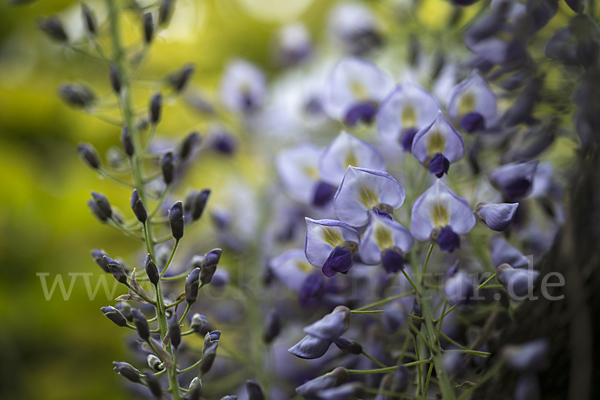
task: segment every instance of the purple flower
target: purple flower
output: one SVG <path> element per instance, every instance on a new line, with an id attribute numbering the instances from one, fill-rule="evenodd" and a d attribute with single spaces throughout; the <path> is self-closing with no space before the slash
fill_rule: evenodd
<path id="1" fill-rule="evenodd" d="M 413 236 L 420 241 L 437 241 L 443 251 L 452 251 L 460 246 L 460 240 L 459 236 L 468 233 L 474 226 L 476 222 L 475 216 L 466 200 L 456 195 L 443 184 L 441 180 L 437 180 L 431 188 L 418 198 L 413 207 L 410 230 Z"/>
<path id="2" fill-rule="evenodd" d="M 342 59 L 334 68 L 325 84 L 324 91 L 325 96 L 324 103 L 325 110 L 331 118 L 343 121 L 352 126 L 360 122 L 371 123 L 375 116 L 380 102 L 386 97 L 393 87 L 392 78 L 371 61 L 353 57 L 348 57 Z"/>
<path id="3" fill-rule="evenodd" d="M 430 169 L 430 173 L 434 174 L 439 178 L 448 171 L 449 165 L 458 161 L 465 155 L 465 148 L 463 139 L 459 132 L 445 119 L 441 111 L 438 111 L 436 119 L 428 126 L 419 131 L 414 138 L 412 148 L 412 154 L 426 167 Z"/>
<path id="4" fill-rule="evenodd" d="M 362 55 L 377 47 L 381 46 L 382 42 L 377 22 L 370 8 L 358 2 L 342 2 L 335 6 L 331 12 L 328 23 L 329 33 L 335 46 L 341 45 L 346 52 L 356 55 Z"/>
<path id="5" fill-rule="evenodd" d="M 301 396 L 307 398 L 315 398 L 317 392 L 330 388 L 338 386 L 345 382 L 349 379 L 349 375 L 346 369 L 342 367 L 338 367 L 329 373 L 318 377 L 307 382 L 296 388 L 296 392 Z"/>
<path id="6" fill-rule="evenodd" d="M 500 265 L 505 263 L 508 264 L 514 268 L 523 268 L 528 266 L 529 262 L 528 258 L 523 255 L 520 251 L 510 244 L 502 237 L 497 236 L 491 240 L 492 248 L 492 259 L 494 266 L 498 267 Z"/>
<path id="7" fill-rule="evenodd" d="M 426 91 L 415 84 L 408 82 L 396 87 L 382 103 L 379 109 L 378 116 L 378 129 L 380 134 L 386 141 L 398 143 L 402 145 L 404 151 L 411 151 L 413 139 L 418 131 L 430 125 L 435 119 L 440 109 L 440 105 L 434 97 Z"/>
<path id="8" fill-rule="evenodd" d="M 302 23 L 295 23 L 282 27 L 277 34 L 276 43 L 276 58 L 280 65 L 285 66 L 290 66 L 295 65 L 307 59 L 310 55 L 312 51 L 312 42 L 307 28 Z"/>
<path id="9" fill-rule="evenodd" d="M 530 269 L 516 269 L 507 264 L 502 264 L 496 268 L 496 278 L 499 283 L 505 287 L 511 297 L 522 297 L 528 294 L 533 287 L 536 279 L 539 275 L 539 271 Z"/>
<path id="10" fill-rule="evenodd" d="M 360 140 L 342 130 L 339 136 L 325 149 L 320 159 L 319 166 L 319 173 L 322 181 L 334 186 L 339 186 L 349 166 L 369 169 L 379 171 L 385 170 L 385 163 L 383 157 L 375 147 L 370 144 Z"/>
<path id="11" fill-rule="evenodd" d="M 470 300 L 474 295 L 475 290 L 473 280 L 463 271 L 459 271 L 447 279 L 444 283 L 444 295 L 450 305 L 461 305 L 468 304 Z"/>
<path id="12" fill-rule="evenodd" d="M 244 60 L 236 59 L 229 63 L 222 78 L 220 92 L 223 103 L 231 112 L 252 112 L 263 104 L 266 92 L 266 81 L 262 71 L 252 64 Z"/>
<path id="13" fill-rule="evenodd" d="M 306 217 L 307 229 L 305 247 L 305 251 L 306 257 L 311 264 L 322 269 L 324 274 L 329 277 L 333 276 L 338 272 L 346 274 L 352 266 L 352 256 L 357 252 L 360 241 L 360 236 L 358 232 L 349 225 L 343 222 L 332 220 L 314 220 Z"/>
<path id="14" fill-rule="evenodd" d="M 482 222 L 491 229 L 495 231 L 502 231 L 506 229 L 512 220 L 518 207 L 519 203 L 503 203 L 499 204 L 481 203 L 476 208 L 475 213 L 481 222 Z"/>
<path id="15" fill-rule="evenodd" d="M 327 351 L 332 343 L 332 341 L 324 339 L 320 339 L 310 335 L 306 335 L 302 340 L 288 350 L 292 354 L 300 358 L 307 359 L 313 359 L 318 358 L 324 355 Z"/>
<path id="16" fill-rule="evenodd" d="M 276 159 L 276 167 L 280 178 L 288 194 L 295 200 L 303 204 L 313 204 L 316 194 L 322 195 L 319 191 L 320 178 L 319 169 L 319 162 L 320 158 L 323 153 L 322 149 L 310 144 L 302 144 L 293 148 L 284 150 L 279 153 Z"/>
<path id="17" fill-rule="evenodd" d="M 473 71 L 469 77 L 459 84 L 452 90 L 448 104 L 448 113 L 452 121 L 460 123 L 461 128 L 470 133 L 482 130 L 491 125 L 497 113 L 496 96 L 487 85 L 485 81 L 477 71 Z"/>
<path id="18" fill-rule="evenodd" d="M 537 159 L 522 163 L 513 163 L 504 165 L 494 170 L 490 175 L 490 180 L 493 185 L 501 191 L 505 198 L 512 200 L 518 200 L 527 196 L 532 188 L 533 180 L 538 164 Z"/>
<path id="19" fill-rule="evenodd" d="M 334 198 L 334 207 L 336 215 L 340 220 L 357 227 L 366 225 L 369 219 L 368 212 L 373 209 L 378 209 L 388 214 L 392 214 L 394 210 L 398 208 L 403 204 L 405 197 L 405 190 L 392 176 L 387 173 L 363 168 L 358 168 L 350 166 L 347 170 L 340 186 Z"/>
<path id="20" fill-rule="evenodd" d="M 326 291 L 326 283 L 324 278 L 322 274 L 318 272 L 314 272 L 301 282 L 301 286 L 299 294 L 299 299 L 301 307 L 308 307 L 315 306 L 320 298 L 323 296 Z"/>
<path id="21" fill-rule="evenodd" d="M 396 273 L 403 269 L 404 256 L 408 253 L 414 244 L 414 239 L 407 229 L 397 222 L 378 215 L 374 212 L 369 212 L 370 222 L 364 234 L 363 239 L 359 247 L 359 253 L 363 262 L 367 264 L 375 265 L 381 263 L 388 273 Z"/>
<path id="22" fill-rule="evenodd" d="M 333 341 L 337 340 L 348 328 L 350 321 L 351 314 L 349 309 L 344 306 L 338 306 L 329 314 L 328 314 L 321 319 L 304 328 L 304 332 L 312 336 L 322 339 Z"/>

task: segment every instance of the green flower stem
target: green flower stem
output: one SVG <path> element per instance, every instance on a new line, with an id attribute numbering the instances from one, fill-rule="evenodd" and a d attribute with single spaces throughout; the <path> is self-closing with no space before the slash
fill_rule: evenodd
<path id="1" fill-rule="evenodd" d="M 102 169 L 97 169 L 98 173 L 103 177 L 118 185 L 122 186 L 126 188 L 133 189 L 135 186 L 127 182 L 121 180 L 113 176 L 107 172 Z M 117 122 L 116 124 L 120 124 L 118 125 L 121 126 L 121 124 Z"/>
<path id="2" fill-rule="evenodd" d="M 190 371 L 199 366 L 202 360 L 203 359 L 201 359 L 196 362 L 188 367 L 185 368 L 177 371 L 178 374 L 182 374 Z"/>
<path id="3" fill-rule="evenodd" d="M 162 204 L 170 188 L 170 185 L 167 185 L 162 193 L 160 197 L 157 201 L 157 203 L 154 210 L 149 214 L 148 218 L 149 220 L 153 218 L 157 213 L 159 211 Z"/>
<path id="4" fill-rule="evenodd" d="M 440 335 L 443 322 L 443 318 L 437 326 L 437 331 L 435 343 L 439 343 L 439 337 Z M 442 315 L 445 313 L 448 303 L 446 300 L 443 304 Z"/>
<path id="5" fill-rule="evenodd" d="M 377 360 L 373 357 L 371 356 L 363 350 L 362 353 L 363 355 L 373 362 L 379 366 L 383 368 L 387 368 L 384 364 Z"/>
<path id="6" fill-rule="evenodd" d="M 132 172 L 135 184 L 143 204 L 148 206 L 148 200 L 142 175 L 143 147 L 134 121 L 131 94 L 130 78 L 126 63 L 126 57 L 121 38 L 119 22 L 119 12 L 117 0 L 106 0 L 108 11 L 108 16 L 114 63 L 121 73 L 122 80 L 120 98 L 120 107 L 123 120 L 131 132 L 135 152 L 131 159 Z M 162 340 L 167 336 L 168 328 L 164 300 L 160 283 L 155 286 L 156 298 L 156 312 L 159 332 Z M 176 364 L 167 369 L 170 391 L 172 400 L 181 400 L 180 390 L 177 378 L 177 367 Z M 144 228 L 145 239 L 148 250 L 153 260 L 156 260 L 153 241 L 152 224 L 147 222 Z M 166 344 L 166 350 L 172 354 L 170 344 Z"/>
<path id="7" fill-rule="evenodd" d="M 421 376 L 421 370 L 420 363 L 417 367 L 417 394 L 421 394 L 421 385 L 422 381 Z M 415 350 L 417 360 L 420 360 L 419 352 L 419 348 L 416 335 L 413 335 L 413 339 Z"/>
<path id="8" fill-rule="evenodd" d="M 487 284 L 495 278 L 496 274 L 492 274 L 489 278 L 477 287 L 476 290 L 479 290 L 485 287 L 486 287 Z M 487 288 L 491 288 L 493 287 L 489 287 Z"/>
<path id="9" fill-rule="evenodd" d="M 383 310 L 364 310 L 366 311 L 351 310 L 351 314 L 356 314 L 360 315 L 365 314 L 380 314 L 386 312 Z"/>
<path id="10" fill-rule="evenodd" d="M 421 285 L 423 288 L 425 279 L 427 267 L 429 263 L 429 260 L 433 250 L 435 244 L 431 243 L 426 258 L 424 266 L 422 273 L 421 280 Z"/>
<path id="11" fill-rule="evenodd" d="M 174 245 L 168 261 L 163 269 L 160 274 L 161 279 L 166 272 L 169 266 L 170 266 L 179 245 L 180 240 L 178 239 L 177 238 Z"/>
<path id="12" fill-rule="evenodd" d="M 496 374 L 499 370 L 502 365 L 502 361 L 500 360 L 481 378 L 477 382 L 475 386 L 468 389 L 463 392 L 457 400 L 465 400 L 470 397 L 470 396 L 477 388 L 488 380 Z"/>
<path id="13" fill-rule="evenodd" d="M 347 370 L 349 374 L 366 374 L 381 373 L 392 372 L 399 368 L 399 365 L 395 366 L 375 369 L 359 370 Z M 409 363 L 404 364 L 401 366 L 408 367 L 423 364 L 431 363 L 431 360 L 421 360 Z"/>
<path id="14" fill-rule="evenodd" d="M 489 357 L 491 353 L 487 352 L 473 350 L 467 349 L 453 349 L 451 350 L 445 350 L 444 352 L 448 353 L 453 352 L 470 354 L 475 356 L 482 357 Z"/>
<path id="15" fill-rule="evenodd" d="M 119 230 L 126 235 L 141 241 L 145 240 L 143 237 L 136 235 L 130 231 L 126 228 L 122 226 L 113 218 L 111 218 L 109 225 Z"/>
<path id="16" fill-rule="evenodd" d="M 184 312 L 179 321 L 179 325 L 181 325 L 185 319 L 189 312 L 191 307 L 192 306 L 188 303 L 186 307 Z"/>
<path id="17" fill-rule="evenodd" d="M 409 292 L 390 297 L 387 298 L 367 305 L 359 308 L 355 310 L 352 310 L 352 312 L 357 311 L 361 311 L 366 310 L 370 308 L 384 304 L 390 301 L 415 294 L 415 292 Z"/>
<path id="18" fill-rule="evenodd" d="M 430 381 L 432 372 L 433 370 L 434 364 L 432 363 L 429 368 L 425 384 L 424 394 L 424 398 L 427 398 L 427 395 Z"/>
<path id="19" fill-rule="evenodd" d="M 422 296 L 421 295 L 420 291 L 419 291 L 414 283 L 410 277 L 406 272 L 405 270 L 402 270 L 402 272 L 405 277 L 408 281 L 410 285 L 411 285 L 415 292 L 418 296 Z"/>

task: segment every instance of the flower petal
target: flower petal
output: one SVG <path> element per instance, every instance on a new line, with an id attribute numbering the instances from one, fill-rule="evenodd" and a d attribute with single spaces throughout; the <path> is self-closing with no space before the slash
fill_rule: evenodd
<path id="1" fill-rule="evenodd" d="M 446 120 L 441 111 L 439 111 L 435 120 L 428 126 L 419 131 L 416 135 L 413 141 L 412 150 L 413 155 L 423 164 L 427 166 L 428 161 L 439 152 L 448 159 L 450 163 L 455 163 L 463 157 L 465 152 L 464 140 L 458 131 Z"/>
<path id="2" fill-rule="evenodd" d="M 475 69 L 470 76 L 456 86 L 450 94 L 448 104 L 448 114 L 452 121 L 458 121 L 466 115 L 470 113 L 478 113 L 484 118 L 487 126 L 496 117 L 497 111 L 497 106 L 496 97 L 479 73 Z"/>
<path id="3" fill-rule="evenodd" d="M 303 144 L 293 148 L 284 150 L 279 153 L 276 160 L 276 166 L 280 178 L 289 195 L 295 200 L 304 204 L 311 204 L 314 196 L 314 191 L 320 179 L 319 174 L 319 160 L 324 150 L 310 144 Z"/>
<path id="4" fill-rule="evenodd" d="M 306 257 L 311 264 L 317 267 L 321 268 L 327 260 L 332 250 L 339 245 L 341 245 L 346 241 L 360 244 L 360 236 L 358 232 L 349 225 L 343 222 L 334 220 L 314 220 L 306 217 L 307 230 L 305 244 L 305 251 Z"/>
<path id="5" fill-rule="evenodd" d="M 270 261 L 270 268 L 277 279 L 284 285 L 294 291 L 299 293 L 308 275 L 314 271 L 318 271 L 310 264 L 306 258 L 304 250 L 298 249 L 293 249 L 287 251 Z"/>
<path id="6" fill-rule="evenodd" d="M 321 357 L 326 353 L 330 346 L 332 342 L 329 340 L 320 339 L 313 336 L 307 335 L 299 342 L 288 350 L 292 354 L 300 358 L 307 359 L 315 359 Z"/>
<path id="7" fill-rule="evenodd" d="M 266 92 L 266 81 L 262 72 L 254 65 L 244 60 L 237 59 L 230 62 L 226 69 L 221 82 L 221 97 L 223 102 L 228 109 L 234 112 L 243 112 L 250 111 L 262 105 Z"/>
<path id="8" fill-rule="evenodd" d="M 370 212 L 370 223 L 365 232 L 359 248 L 359 253 L 363 263 L 374 265 L 381 263 L 381 252 L 386 249 L 396 247 L 404 253 L 408 253 L 414 244 L 414 239 L 408 230 L 396 221 L 381 217 L 374 212 Z"/>
<path id="9" fill-rule="evenodd" d="M 497 231 L 502 231 L 506 229 L 512 220 L 519 204 L 517 203 L 502 203 L 500 204 L 486 204 L 476 208 L 478 208 L 478 214 L 486 225 L 491 229 Z"/>

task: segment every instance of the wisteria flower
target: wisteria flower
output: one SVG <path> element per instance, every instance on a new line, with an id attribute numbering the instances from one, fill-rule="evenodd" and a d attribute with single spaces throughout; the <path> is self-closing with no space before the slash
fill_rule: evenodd
<path id="1" fill-rule="evenodd" d="M 455 248 L 460 248 L 460 235 L 468 234 L 476 223 L 476 219 L 467 201 L 455 194 L 438 179 L 431 188 L 418 198 L 413 207 L 412 212 L 410 231 L 415 238 L 421 241 L 434 240 L 439 246 L 442 251 L 452 252 Z"/>
<path id="2" fill-rule="evenodd" d="M 307 260 L 313 265 L 322 269 L 323 273 L 329 277 L 333 277 L 337 272 L 345 274 L 349 271 L 353 264 L 352 257 L 357 252 L 360 241 L 360 236 L 358 232 L 349 225 L 343 222 L 334 220 L 314 220 L 306 217 L 307 229 L 305 244 L 305 252 Z"/>
<path id="3" fill-rule="evenodd" d="M 270 269 L 277 279 L 277 280 L 290 289 L 299 294 L 307 277 L 316 269 L 307 261 L 304 250 L 298 249 L 293 249 L 287 251 L 270 261 Z"/>
<path id="4" fill-rule="evenodd" d="M 430 125 L 435 119 L 440 109 L 440 105 L 434 97 L 426 91 L 415 84 L 408 82 L 396 87 L 393 91 L 382 103 L 379 109 L 378 116 L 378 127 L 380 135 L 387 141 L 401 144 L 404 151 L 411 151 L 413 140 L 418 131 Z"/>
<path id="5" fill-rule="evenodd" d="M 370 222 L 365 232 L 361 243 L 359 247 L 359 255 L 364 263 L 374 265 L 381 263 L 388 273 L 393 274 L 403 270 L 404 266 L 404 258 L 414 244 L 414 240 L 409 231 L 397 222 L 387 217 L 372 211 L 369 212 Z"/>
<path id="6" fill-rule="evenodd" d="M 490 181 L 497 189 L 501 191 L 505 198 L 512 200 L 518 200 L 527 196 L 530 192 L 532 188 L 534 178 L 538 164 L 538 160 L 533 160 L 522 163 L 513 163 L 504 165 L 494 170 L 490 175 Z"/>
<path id="7" fill-rule="evenodd" d="M 475 212 L 480 221 L 494 231 L 502 231 L 506 229 L 512 220 L 519 205 L 518 203 L 503 203 L 499 204 L 481 203 L 476 208 Z"/>
<path id="8" fill-rule="evenodd" d="M 276 37 L 276 52 L 275 56 L 278 62 L 284 66 L 291 66 L 307 59 L 310 55 L 312 51 L 312 44 L 309 32 L 304 24 L 298 23 L 294 23 L 281 28 Z"/>
<path id="9" fill-rule="evenodd" d="M 340 186 L 334 198 L 334 208 L 337 218 L 353 226 L 361 227 L 367 224 L 368 220 L 368 212 L 372 210 L 389 215 L 403 204 L 405 197 L 405 190 L 392 176 L 385 172 L 349 166 L 347 170 Z"/>
<path id="10" fill-rule="evenodd" d="M 334 141 L 326 148 L 321 157 L 319 164 L 319 173 L 323 181 L 334 186 L 339 186 L 349 166 L 364 168 L 380 171 L 385 170 L 385 162 L 383 157 L 377 149 L 370 144 L 360 140 L 346 132 L 342 131 Z"/>
<path id="11" fill-rule="evenodd" d="M 448 112 L 450 119 L 459 123 L 461 128 L 469 133 L 483 130 L 488 126 L 490 126 L 497 114 L 497 109 L 496 96 L 487 85 L 485 81 L 477 71 L 473 71 L 469 77 L 459 84 L 452 90 L 448 104 Z"/>
<path id="12" fill-rule="evenodd" d="M 276 165 L 279 176 L 286 189 L 287 193 L 295 200 L 303 204 L 319 206 L 324 206 L 332 200 L 336 190 L 336 186 L 321 181 L 319 170 L 319 161 L 324 150 L 310 144 L 303 144 L 296 147 L 284 150 L 277 155 Z"/>
<path id="13" fill-rule="evenodd" d="M 538 270 L 520 268 L 514 268 L 508 264 L 500 264 L 496 270 L 496 278 L 499 283 L 505 287 L 505 288 L 512 297 L 516 296 L 521 297 L 527 295 L 533 287 L 536 280 L 540 273 Z"/>
<path id="14" fill-rule="evenodd" d="M 324 87 L 325 98 L 324 103 L 325 110 L 331 118 L 343 121 L 351 127 L 361 122 L 370 124 L 375 118 L 380 103 L 389 93 L 393 87 L 393 80 L 388 74 L 371 61 L 353 57 L 348 57 L 343 59 L 335 66 Z"/>
<path id="15" fill-rule="evenodd" d="M 529 264 L 529 259 L 525 256 L 516 248 L 510 244 L 507 240 L 502 237 L 496 237 L 491 240 L 492 250 L 491 254 L 493 263 L 496 267 L 504 263 L 508 264 L 514 268 L 526 268 Z"/>
<path id="16" fill-rule="evenodd" d="M 458 131 L 446 120 L 441 111 L 438 111 L 436 119 L 428 126 L 417 133 L 413 141 L 412 150 L 412 154 L 426 167 L 439 178 L 448 172 L 450 164 L 457 162 L 464 156 L 465 152 L 464 140 Z"/>
<path id="17" fill-rule="evenodd" d="M 266 89 L 266 81 L 263 73 L 254 65 L 244 60 L 236 59 L 229 63 L 222 78 L 220 91 L 222 100 L 225 106 L 232 112 L 249 112 L 253 111 L 262 105 L 265 99 Z"/>
<path id="18" fill-rule="evenodd" d="M 329 27 L 329 33 L 334 45 L 341 45 L 349 53 L 356 55 L 362 55 L 373 49 L 378 47 L 382 44 L 382 40 L 377 21 L 369 7 L 357 2 L 343 2 L 335 6 L 331 12 L 328 23 Z"/>

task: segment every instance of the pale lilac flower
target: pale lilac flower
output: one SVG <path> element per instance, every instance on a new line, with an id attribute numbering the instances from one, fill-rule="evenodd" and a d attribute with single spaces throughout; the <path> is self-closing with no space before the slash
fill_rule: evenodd
<path id="1" fill-rule="evenodd" d="M 305 244 L 305 252 L 307 260 L 313 265 L 322 269 L 324 274 L 329 277 L 333 276 L 338 272 L 346 274 L 353 265 L 352 258 L 358 249 L 360 241 L 360 234 L 353 228 L 344 222 L 332 220 L 314 220 L 306 217 L 307 229 Z"/>
<path id="2" fill-rule="evenodd" d="M 369 210 L 378 210 L 379 212 L 391 215 L 395 209 L 399 208 L 403 204 L 405 197 L 405 190 L 392 176 L 384 172 L 368 169 L 350 166 L 347 170 L 340 186 L 334 198 L 334 208 L 337 218 L 353 226 L 359 227 L 366 225 L 369 219 L 368 214 Z"/>
<path id="3" fill-rule="evenodd" d="M 369 123 L 374 120 L 380 103 L 389 93 L 393 87 L 393 81 L 389 74 L 381 69 L 371 61 L 353 57 L 345 57 L 335 66 L 324 87 L 324 109 L 330 117 L 344 122 L 351 126 L 355 125 L 360 122 Z"/>
<path id="4" fill-rule="evenodd" d="M 461 305 L 468 304 L 475 293 L 475 289 L 473 279 L 467 275 L 467 273 L 463 271 L 458 271 L 449 278 L 445 280 L 443 289 L 445 297 L 450 305 Z"/>
<path id="5" fill-rule="evenodd" d="M 342 46 L 346 52 L 356 55 L 362 55 L 375 48 L 381 46 L 382 40 L 379 30 L 378 23 L 369 7 L 357 2 L 342 2 L 335 6 L 330 13 L 328 23 L 328 28 L 331 39 L 334 46 Z"/>
<path id="6" fill-rule="evenodd" d="M 502 231 L 506 229 L 512 220 L 519 205 L 518 203 L 503 203 L 499 204 L 481 203 L 476 208 L 475 213 L 481 222 L 483 223 L 491 229 L 495 231 Z"/>
<path id="7" fill-rule="evenodd" d="M 385 170 L 385 163 L 383 157 L 375 147 L 370 144 L 360 140 L 344 131 L 326 148 L 321 157 L 319 164 L 319 173 L 322 181 L 334 186 L 339 186 L 349 166 L 364 168 L 380 171 Z"/>
<path id="8" fill-rule="evenodd" d="M 473 71 L 469 77 L 459 84 L 452 90 L 448 104 L 448 114 L 452 120 L 459 123 L 461 128 L 469 133 L 483 130 L 490 125 L 496 116 L 497 112 L 496 96 L 487 85 L 485 81 L 477 71 Z"/>
<path id="9" fill-rule="evenodd" d="M 539 275 L 539 271 L 530 269 L 518 269 L 514 268 L 508 264 L 501 264 L 496 271 L 496 278 L 499 283 L 505 287 L 505 288 L 511 296 L 517 296 L 521 297 L 527 295 L 533 287 L 536 279 Z"/>
<path id="10" fill-rule="evenodd" d="M 435 119 L 440 109 L 440 105 L 434 97 L 426 91 L 413 83 L 407 82 L 396 87 L 392 93 L 383 101 L 379 109 L 378 116 L 378 127 L 380 135 L 387 141 L 401 144 L 404 151 L 411 151 L 413 139 L 417 132 L 431 124 Z"/>
<path id="11" fill-rule="evenodd" d="M 231 112 L 252 112 L 264 103 L 266 91 L 266 81 L 263 72 L 254 65 L 244 60 L 236 59 L 229 63 L 222 78 L 220 92 L 223 103 Z"/>
<path id="12" fill-rule="evenodd" d="M 310 264 L 306 258 L 305 251 L 301 249 L 293 249 L 285 252 L 279 256 L 271 260 L 269 264 L 270 269 L 280 283 L 297 293 L 300 293 L 305 281 L 311 273 L 315 272 L 315 267 Z"/>
<path id="13" fill-rule="evenodd" d="M 380 215 L 373 211 L 369 212 L 370 222 L 365 232 L 359 248 L 359 253 L 361 258 L 364 263 L 374 265 L 381 263 L 388 273 L 396 273 L 405 268 L 403 264 L 405 255 L 410 251 L 414 244 L 414 239 L 407 229 L 397 222 L 387 217 Z"/>
<path id="14" fill-rule="evenodd" d="M 305 25 L 298 23 L 283 26 L 277 33 L 275 49 L 276 53 L 275 56 L 279 64 L 285 66 L 289 66 L 297 64 L 302 61 L 306 60 L 310 55 L 312 51 L 312 43 L 309 32 Z"/>
<path id="15" fill-rule="evenodd" d="M 492 260 L 495 267 L 505 263 L 508 264 L 514 268 L 526 268 L 529 264 L 529 259 L 502 237 L 498 236 L 491 240 L 492 248 Z"/>
<path id="16" fill-rule="evenodd" d="M 437 242 L 441 250 L 451 252 L 456 248 L 460 248 L 460 240 L 459 235 L 467 234 L 475 225 L 476 219 L 467 201 L 455 194 L 444 185 L 441 180 L 437 180 L 431 188 L 418 198 L 413 207 L 411 221 L 410 231 L 415 238 L 425 242 L 431 240 Z"/>
<path id="17" fill-rule="evenodd" d="M 428 126 L 419 131 L 414 138 L 412 146 L 412 154 L 426 167 L 439 178 L 448 172 L 450 164 L 457 162 L 464 156 L 465 152 L 464 140 L 458 131 L 446 120 L 441 111 L 439 111 L 435 120 Z"/>
<path id="18" fill-rule="evenodd" d="M 494 170 L 490 175 L 490 181 L 497 189 L 501 191 L 505 198 L 512 200 L 518 200 L 527 196 L 530 192 L 532 188 L 534 178 L 538 164 L 538 160 L 533 160 L 522 163 L 513 163 L 504 165 Z"/>

